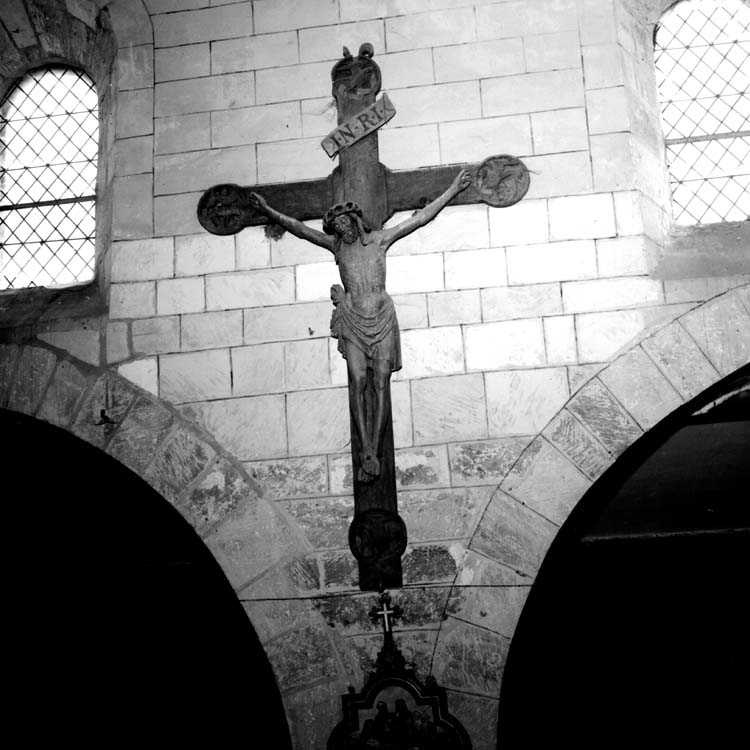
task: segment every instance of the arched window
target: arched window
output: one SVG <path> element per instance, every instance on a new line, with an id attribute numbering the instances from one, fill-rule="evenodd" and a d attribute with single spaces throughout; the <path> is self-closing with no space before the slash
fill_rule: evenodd
<path id="1" fill-rule="evenodd" d="M 654 34 L 656 71 L 670 174 L 674 220 L 679 226 L 746 220 L 750 214 L 750 7 L 742 0 L 685 0 L 676 4 L 664 14 Z"/>
<path id="2" fill-rule="evenodd" d="M 95 197 L 98 145 L 98 103 L 95 85 L 86 73 L 71 67 L 47 66 L 28 73 L 7 93 L 0 106 L 0 289 L 16 289 L 35 286 L 54 287 L 93 280 L 95 248 Z"/>

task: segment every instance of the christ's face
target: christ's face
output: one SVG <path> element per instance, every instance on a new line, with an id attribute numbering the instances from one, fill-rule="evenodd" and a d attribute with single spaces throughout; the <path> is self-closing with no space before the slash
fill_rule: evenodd
<path id="1" fill-rule="evenodd" d="M 335 231 L 343 240 L 347 244 L 352 244 L 357 240 L 359 235 L 355 221 L 349 214 L 342 214 L 334 219 L 333 223 Z"/>

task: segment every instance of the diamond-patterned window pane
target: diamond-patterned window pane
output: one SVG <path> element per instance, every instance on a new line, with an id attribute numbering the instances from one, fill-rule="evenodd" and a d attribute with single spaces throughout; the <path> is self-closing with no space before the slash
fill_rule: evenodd
<path id="1" fill-rule="evenodd" d="M 750 215 L 750 7 L 742 0 L 683 0 L 662 16 L 655 38 L 656 71 L 669 166 L 674 218 L 677 224 L 687 225 L 746 220 Z"/>
<path id="2" fill-rule="evenodd" d="M 52 66 L 30 72 L 10 91 L 0 105 L 0 289 L 15 289 L 33 286 L 57 286 L 93 280 L 95 240 L 95 195 L 98 147 L 98 102 L 94 83 L 84 72 L 70 68 Z"/>

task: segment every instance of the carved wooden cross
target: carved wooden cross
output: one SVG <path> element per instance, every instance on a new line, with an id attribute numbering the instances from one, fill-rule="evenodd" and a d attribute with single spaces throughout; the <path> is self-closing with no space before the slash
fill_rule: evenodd
<path id="1" fill-rule="evenodd" d="M 398 350 L 398 329 L 394 314 L 388 323 L 392 302 L 373 313 L 372 318 L 360 314 L 372 301 L 367 296 L 383 296 L 384 290 L 373 288 L 367 275 L 372 269 L 357 267 L 358 259 L 352 255 L 342 256 L 354 248 L 361 256 L 370 243 L 361 238 L 377 238 L 383 256 L 390 244 L 428 221 L 448 202 L 450 205 L 484 202 L 499 208 L 519 202 L 529 188 L 529 175 L 525 165 L 512 155 L 491 156 L 481 163 L 427 168 L 393 173 L 379 162 L 377 129 L 396 113 L 386 95 L 376 101 L 382 74 L 374 61 L 372 45 L 363 43 L 355 59 L 345 47 L 344 56 L 332 69 L 333 95 L 337 104 L 338 126 L 321 144 L 329 156 L 339 155 L 339 165 L 327 179 L 247 187 L 232 184 L 216 185 L 202 194 L 197 210 L 200 223 L 209 232 L 221 235 L 234 234 L 246 226 L 275 223 L 334 252 L 346 289 L 333 287 L 332 296 L 337 313 L 333 314 L 341 351 L 345 354 L 349 372 L 350 409 L 355 513 L 349 532 L 349 545 L 359 565 L 360 590 L 381 590 L 402 586 L 401 557 L 407 544 L 405 524 L 398 514 L 389 382 L 384 385 L 379 371 L 383 356 L 392 356 L 394 336 Z M 355 360 L 366 361 L 366 384 L 361 407 L 352 395 L 358 387 Z M 393 229 L 382 230 L 383 224 L 395 212 L 419 209 L 411 218 Z M 325 235 L 300 223 L 324 216 Z M 379 438 L 367 437 L 363 425 L 380 425 Z M 342 222 L 342 216 L 352 217 L 350 233 L 356 230 L 358 241 L 346 234 L 348 219 Z M 378 353 L 378 345 L 389 344 L 391 355 Z M 357 348 L 341 347 L 359 337 Z M 284 206 L 284 215 L 270 206 Z M 350 305 L 359 289 L 360 301 Z"/>

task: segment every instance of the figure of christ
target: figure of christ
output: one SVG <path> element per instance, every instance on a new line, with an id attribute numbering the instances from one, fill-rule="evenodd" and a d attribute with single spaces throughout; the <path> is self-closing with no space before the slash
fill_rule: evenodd
<path id="1" fill-rule="evenodd" d="M 385 290 L 386 272 L 385 254 L 395 242 L 428 223 L 460 192 L 470 185 L 472 179 L 466 170 L 461 170 L 449 188 L 436 199 L 395 227 L 377 230 L 368 226 L 360 208 L 353 202 L 337 204 L 327 211 L 323 220 L 323 233 L 270 207 L 260 194 L 250 193 L 251 206 L 296 236 L 320 246 L 332 252 L 338 265 L 343 286 L 335 285 L 330 288 L 334 309 L 331 325 L 331 335 L 338 339 L 338 349 L 346 361 L 349 378 L 349 406 L 361 448 L 357 476 L 359 481 L 368 482 L 379 476 L 383 445 L 390 408 L 388 387 L 391 373 L 401 368 L 400 336 L 393 301 Z M 367 420 L 365 395 L 368 368 L 372 370 L 375 398 L 375 417 Z"/>

